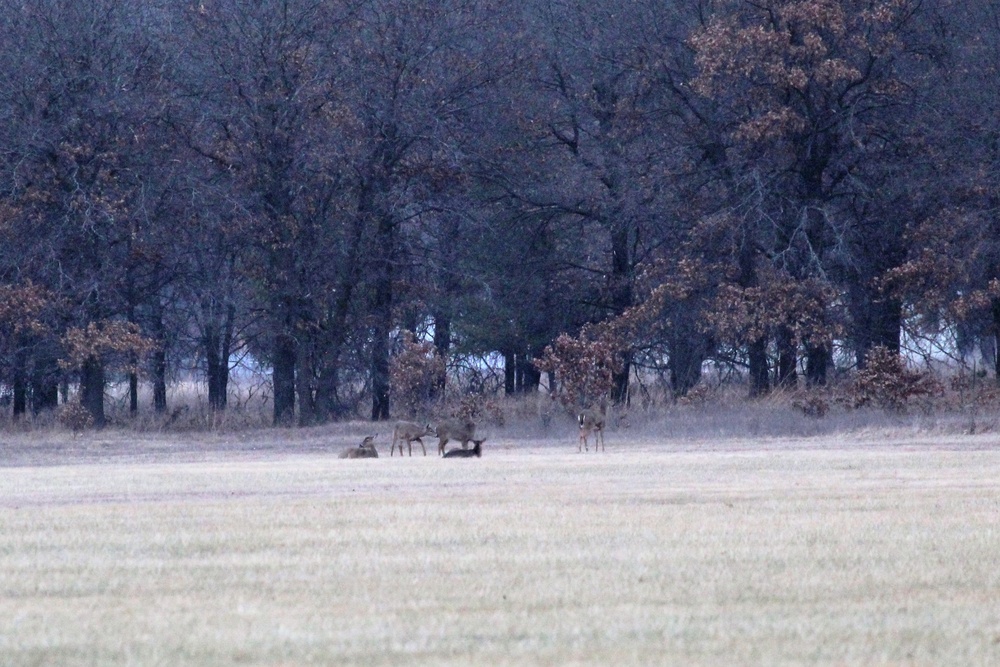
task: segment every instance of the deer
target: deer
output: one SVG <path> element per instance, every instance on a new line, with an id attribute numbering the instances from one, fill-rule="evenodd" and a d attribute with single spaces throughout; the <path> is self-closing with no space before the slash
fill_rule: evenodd
<path id="1" fill-rule="evenodd" d="M 461 442 L 463 451 L 467 449 L 469 441 L 472 441 L 475 434 L 476 425 L 470 418 L 456 418 L 443 420 L 437 424 L 436 430 L 436 434 L 439 440 L 438 446 L 440 455 L 444 455 L 445 449 L 445 444 L 450 440 Z"/>
<path id="2" fill-rule="evenodd" d="M 412 442 L 415 441 L 420 443 L 424 456 L 428 455 L 422 439 L 426 435 L 433 435 L 436 433 L 429 423 L 423 426 L 413 422 L 401 421 L 395 425 L 392 444 L 390 448 L 390 456 L 393 455 L 397 442 L 399 443 L 399 452 L 401 457 L 403 454 L 403 442 L 405 441 L 409 449 L 409 455 L 412 456 Z"/>
<path id="3" fill-rule="evenodd" d="M 462 458 L 481 457 L 482 453 L 481 447 L 483 442 L 485 442 L 485 438 L 478 440 L 473 439 L 472 441 L 474 445 L 472 449 L 455 448 L 443 454 L 443 458 Z"/>
<path id="4" fill-rule="evenodd" d="M 595 452 L 598 452 L 598 444 L 600 444 L 602 451 L 606 451 L 604 444 L 604 438 L 603 434 L 606 418 L 606 401 L 602 399 L 600 405 L 600 409 L 590 408 L 581 410 L 578 415 L 579 431 L 579 447 L 578 451 L 589 451 L 588 443 L 588 439 L 591 433 L 595 433 Z"/>
<path id="5" fill-rule="evenodd" d="M 378 458 L 378 454 L 374 444 L 375 435 L 365 437 L 360 445 L 349 448 L 340 453 L 339 458 L 346 459 L 371 458 Z"/>

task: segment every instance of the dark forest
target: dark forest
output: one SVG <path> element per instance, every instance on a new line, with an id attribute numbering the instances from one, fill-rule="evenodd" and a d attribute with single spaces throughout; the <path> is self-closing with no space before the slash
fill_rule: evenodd
<path id="1" fill-rule="evenodd" d="M 1000 2 L 932 0 L 584 1 L 404 0 L 0 0 L 0 384 L 14 420 L 72 403 L 82 406 L 94 426 L 106 423 L 108 385 L 127 386 L 129 412 L 170 413 L 167 388 L 184 376 L 205 384 L 209 409 L 226 411 L 233 370 L 249 362 L 266 371 L 275 425 L 308 425 L 355 417 L 383 420 L 414 413 L 451 391 L 518 395 L 549 387 L 567 404 L 680 400 L 705 382 L 706 368 L 752 398 L 790 389 L 807 396 L 875 367 L 917 392 L 930 356 L 994 385 L 1000 374 L 1000 168 Z M 470 359 L 499 359 L 494 383 L 469 380 Z"/>

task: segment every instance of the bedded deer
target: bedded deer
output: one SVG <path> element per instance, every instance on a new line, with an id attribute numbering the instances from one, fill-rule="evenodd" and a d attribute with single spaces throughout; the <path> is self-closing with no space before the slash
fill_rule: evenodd
<path id="1" fill-rule="evenodd" d="M 485 442 L 485 438 L 478 440 L 472 440 L 474 445 L 472 449 L 466 449 L 456 448 L 444 453 L 443 458 L 462 458 L 481 457 L 482 453 L 482 443 Z"/>
<path id="2" fill-rule="evenodd" d="M 598 452 L 598 443 L 602 451 L 606 451 L 604 444 L 604 438 L 603 434 L 606 417 L 606 403 L 603 399 L 600 405 L 600 409 L 590 408 L 582 410 L 578 413 L 579 433 L 579 447 L 578 451 L 589 451 L 588 443 L 588 439 L 591 433 L 595 433 L 595 452 Z"/>
<path id="3" fill-rule="evenodd" d="M 476 425 L 471 419 L 465 418 L 444 419 L 436 425 L 436 434 L 439 440 L 439 454 L 443 455 L 445 451 L 445 444 L 450 440 L 454 440 L 460 442 L 463 450 L 468 449 L 468 442 L 474 440 Z"/>
<path id="4" fill-rule="evenodd" d="M 390 456 L 392 456 L 398 441 L 399 452 L 402 457 L 403 453 L 403 442 L 405 442 L 409 449 L 409 455 L 412 456 L 412 442 L 415 441 L 420 443 L 424 456 L 426 456 L 426 450 L 422 438 L 426 436 L 435 434 L 434 429 L 428 424 L 422 426 L 413 422 L 400 421 L 395 425 L 392 444 L 390 448 Z"/>
<path id="5" fill-rule="evenodd" d="M 364 438 L 361 444 L 357 446 L 349 448 L 340 453 L 339 458 L 347 459 L 368 458 L 378 458 L 378 454 L 374 444 L 375 434 Z"/>

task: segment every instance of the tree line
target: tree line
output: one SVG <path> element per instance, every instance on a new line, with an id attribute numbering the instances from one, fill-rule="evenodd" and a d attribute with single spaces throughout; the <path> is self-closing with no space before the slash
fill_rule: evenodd
<path id="1" fill-rule="evenodd" d="M 581 400 L 596 387 L 625 402 L 637 372 L 660 374 L 676 397 L 695 387 L 708 360 L 737 369 L 754 397 L 778 387 L 823 386 L 835 367 L 863 366 L 876 348 L 900 354 L 906 332 L 955 330 L 961 347 L 995 348 L 1000 325 L 1000 228 L 997 221 L 1000 132 L 995 85 L 1000 54 L 1000 6 L 989 0 L 635 0 L 570 0 L 405 2 L 401 0 L 0 0 L 0 381 L 11 390 L 14 416 L 57 406 L 61 387 L 73 382 L 96 424 L 105 422 L 105 388 L 111 378 L 128 378 L 131 411 L 138 411 L 138 383 L 151 384 L 154 410 L 166 410 L 168 382 L 193 363 L 207 385 L 210 408 L 224 411 L 233 361 L 246 354 L 270 370 L 275 425 L 311 424 L 353 415 L 363 399 L 374 421 L 394 415 L 394 361 L 411 358 L 413 345 L 441 360 L 472 353 L 501 355 L 507 394 L 536 390 L 543 375 Z M 431 396 L 446 391 L 446 363 L 432 363 Z"/>

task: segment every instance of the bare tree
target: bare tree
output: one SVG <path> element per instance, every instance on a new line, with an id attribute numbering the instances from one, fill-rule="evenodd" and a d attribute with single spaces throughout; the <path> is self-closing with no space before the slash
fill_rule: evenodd
<path id="1" fill-rule="evenodd" d="M 333 154 L 323 144 L 333 111 L 328 76 L 330 42 L 350 15 L 350 8 L 340 4 L 293 0 L 260 0 L 250 3 L 223 0 L 202 4 L 187 13 L 191 39 L 183 73 L 191 102 L 184 126 L 189 146 L 230 178 L 236 193 L 226 217 L 243 226 L 242 233 L 252 238 L 252 273 L 260 282 L 259 303 L 265 317 L 258 332 L 259 352 L 273 368 L 274 424 L 290 424 L 294 420 L 301 334 L 311 326 L 310 273 L 316 268 L 310 261 L 323 233 L 329 201 L 338 186 Z M 214 317 L 204 335 L 213 341 L 209 353 L 217 364 L 227 364 L 223 342 L 231 335 L 231 305 L 222 304 L 222 322 Z M 299 394 L 306 379 L 299 375 Z"/>
<path id="2" fill-rule="evenodd" d="M 894 246 L 879 249 L 880 263 L 858 281 L 867 291 L 881 272 L 903 260 L 903 228 L 880 224 L 887 216 L 896 223 L 905 218 L 891 214 L 906 208 L 898 190 L 881 187 L 891 182 L 884 159 L 906 148 L 909 117 L 903 112 L 916 102 L 924 81 L 921 51 L 928 45 L 914 29 L 920 17 L 920 2 L 903 2 L 870 12 L 866 3 L 804 3 L 776 0 L 759 4 L 737 3 L 718 5 L 717 12 L 691 39 L 700 72 L 692 87 L 711 100 L 727 117 L 727 149 L 745 182 L 753 184 L 749 219 L 755 221 L 741 247 L 746 254 L 739 260 L 742 287 L 758 289 L 762 260 L 793 281 L 836 279 L 835 271 L 852 265 L 871 249 L 869 231 Z M 777 382 L 794 385 L 797 345 L 804 347 L 808 383 L 824 384 L 830 356 L 829 336 L 795 337 L 793 323 L 779 323 L 765 333 L 778 344 Z M 895 310 L 898 322 L 900 304 L 882 299 L 881 306 Z M 751 355 L 762 353 L 760 338 L 751 345 Z M 894 347 L 899 349 L 897 325 Z"/>
<path id="3" fill-rule="evenodd" d="M 164 59 L 152 40 L 153 12 L 131 12 L 121 3 L 110 0 L 84 4 L 55 0 L 34 3 L 4 3 L 1 38 L 5 45 L 5 75 L 0 92 L 5 117 L 18 131 L 9 138 L 5 179 L 7 195 L 17 204 L 17 214 L 10 219 L 16 242 L 4 256 L 3 276 L 12 281 L 30 280 L 46 287 L 58 298 L 63 317 L 60 335 L 72 328 L 82 331 L 123 320 L 137 321 L 137 311 L 149 298 L 159 279 L 155 261 L 158 238 L 147 214 L 160 189 L 156 182 L 156 131 L 149 118 Z M 97 426 L 103 425 L 106 373 L 101 356 L 93 354 L 78 366 L 82 400 Z M 60 353 L 50 348 L 35 360 L 52 370 L 46 371 L 46 389 L 38 388 L 47 405 L 55 405 L 57 374 L 53 370 Z"/>

